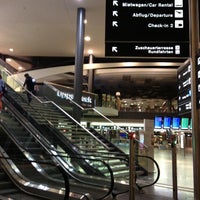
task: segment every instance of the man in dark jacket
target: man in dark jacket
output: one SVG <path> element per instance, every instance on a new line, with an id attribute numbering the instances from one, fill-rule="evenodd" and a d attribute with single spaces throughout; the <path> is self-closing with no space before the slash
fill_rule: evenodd
<path id="1" fill-rule="evenodd" d="M 35 82 L 33 78 L 27 73 L 23 76 L 25 77 L 25 81 L 23 85 L 24 88 L 26 85 L 27 92 L 27 96 L 29 104 L 30 103 L 32 99 L 32 94 L 35 94 L 34 85 L 35 87 Z"/>

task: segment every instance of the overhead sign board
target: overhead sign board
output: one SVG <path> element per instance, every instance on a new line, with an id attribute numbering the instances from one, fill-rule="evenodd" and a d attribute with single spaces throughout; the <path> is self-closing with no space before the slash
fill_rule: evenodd
<path id="1" fill-rule="evenodd" d="M 178 110 L 179 114 L 183 114 L 190 113 L 192 108 L 191 99 L 191 66 L 188 62 L 186 65 L 181 67 L 181 70 L 178 70 Z"/>
<path id="2" fill-rule="evenodd" d="M 106 51 L 106 56 L 131 56 L 168 57 L 188 57 L 189 53 L 189 33 L 188 0 L 148 0 L 144 1 L 136 0 L 106 0 L 106 31 L 105 35 Z"/>

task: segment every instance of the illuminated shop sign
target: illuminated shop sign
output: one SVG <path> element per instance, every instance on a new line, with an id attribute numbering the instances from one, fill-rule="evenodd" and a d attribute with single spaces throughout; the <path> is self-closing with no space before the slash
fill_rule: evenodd
<path id="1" fill-rule="evenodd" d="M 188 0 L 146 0 L 144 3 L 139 0 L 107 0 L 106 3 L 106 30 L 105 30 L 106 56 L 135 56 L 164 57 L 189 57 L 189 27 L 188 4 Z"/>
<path id="2" fill-rule="evenodd" d="M 66 92 L 63 92 L 59 90 L 57 90 L 57 97 L 59 97 L 63 99 L 72 100 L 73 100 L 74 96 L 74 94 Z M 89 96 L 83 95 L 81 98 L 82 103 L 92 104 L 92 98 Z"/>

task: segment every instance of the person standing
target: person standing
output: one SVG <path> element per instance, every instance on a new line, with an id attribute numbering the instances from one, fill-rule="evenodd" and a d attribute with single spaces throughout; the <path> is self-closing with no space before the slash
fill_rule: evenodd
<path id="1" fill-rule="evenodd" d="M 1 75 L 0 76 L 0 114 L 2 111 L 3 107 L 2 98 L 4 94 L 5 83 L 4 82 Z"/>
<path id="2" fill-rule="evenodd" d="M 26 87 L 27 91 L 28 89 L 27 94 L 28 102 L 30 103 L 32 100 L 32 94 L 35 94 L 34 85 L 35 87 L 35 82 L 33 78 L 27 73 L 25 75 L 24 73 L 25 81 L 23 85 L 23 87 Z"/>

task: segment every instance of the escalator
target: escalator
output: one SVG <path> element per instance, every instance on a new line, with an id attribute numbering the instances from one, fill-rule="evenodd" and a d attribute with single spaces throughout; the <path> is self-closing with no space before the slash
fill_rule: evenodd
<path id="1" fill-rule="evenodd" d="M 129 155 L 126 154 L 114 144 L 109 136 L 107 137 L 100 132 L 91 127 L 90 124 L 94 119 L 94 117 L 96 121 L 105 122 L 106 126 L 115 127 L 117 132 L 121 132 L 126 135 L 126 142 L 129 142 L 128 137 L 128 132 L 122 129 L 96 109 L 89 106 L 85 108 L 77 104 L 71 99 L 70 99 L 68 94 L 69 88 L 64 86 L 52 83 L 46 82 L 40 87 L 41 92 L 38 93 L 45 97 L 48 101 L 53 100 L 57 104 L 62 107 L 62 109 L 68 113 L 73 116 L 73 112 L 74 106 L 79 107 L 76 109 L 81 111 L 81 120 L 89 132 L 106 147 L 109 151 L 109 156 L 107 158 L 107 152 L 99 148 L 94 150 L 100 152 L 100 154 L 96 154 L 97 158 L 103 159 L 111 165 L 115 177 L 115 181 L 120 182 L 129 182 L 129 176 L 127 166 L 129 166 Z M 136 146 L 135 144 L 136 161 L 135 166 L 136 176 L 136 184 L 139 189 L 150 186 L 156 183 L 159 178 L 159 166 L 153 158 L 148 156 L 148 147 L 135 138 Z M 64 133 L 68 129 L 70 129 L 70 124 L 60 123 L 60 128 Z M 85 139 L 85 144 L 82 143 L 82 147 L 88 150 L 88 138 Z M 80 141 L 78 139 L 72 143 L 76 143 L 80 144 Z M 138 154 L 138 150 L 140 151 L 141 155 Z M 140 150 L 138 149 L 140 145 Z M 113 153 L 113 157 L 110 157 L 112 155 Z M 127 165 L 122 165 L 125 163 Z M 124 163 L 122 164 L 122 160 Z"/>
<path id="2" fill-rule="evenodd" d="M 47 101 L 44 97 L 40 97 L 34 98 L 30 105 L 27 102 L 26 98 L 26 94 L 20 92 L 16 92 L 11 88 L 20 88 L 20 86 L 15 80 L 15 84 L 8 84 L 13 87 L 8 87 L 8 93 L 5 97 L 5 101 L 9 102 L 13 106 L 36 128 L 41 132 L 51 146 L 58 151 L 59 151 L 59 155 L 64 155 L 67 153 L 68 156 L 72 156 L 77 155 L 80 157 L 86 159 L 81 161 L 76 159 L 72 159 L 73 165 L 78 165 L 77 170 L 79 167 L 87 174 L 97 176 L 102 176 L 109 179 L 110 174 L 109 170 L 105 169 L 104 162 L 110 165 L 112 169 L 114 176 L 115 182 L 115 186 L 114 190 L 119 193 L 123 191 L 127 191 L 128 187 L 129 179 L 129 159 L 127 155 L 123 153 L 120 149 L 98 134 L 97 132 L 89 130 L 83 127 L 80 123 L 73 119 L 71 115 L 52 101 Z M 147 174 L 147 170 L 138 163 L 135 169 L 139 170 L 139 175 L 143 176 Z M 101 160 L 102 162 L 88 161 L 88 160 L 93 158 Z M 157 180 L 158 174 L 156 176 L 154 172 L 154 180 Z M 122 187 L 121 182 L 125 183 L 126 187 Z"/>
<path id="3" fill-rule="evenodd" d="M 0 178 L 1 176 L 0 183 L 0 199 L 3 200 L 19 200 L 23 199 L 30 200 L 39 200 L 50 199 L 48 198 L 43 196 L 43 197 L 40 196 L 40 192 L 34 193 L 25 191 L 27 190 L 25 189 L 20 188 L 20 186 L 16 186 L 16 181 L 13 180 L 8 174 L 12 172 L 12 170 L 13 169 L 9 168 L 9 172 L 5 172 L 6 170 L 2 169 L 6 167 L 1 163 L 0 164 Z M 7 158 L 3 157 L 0 157 L 2 161 L 3 160 L 8 159 L 8 156 Z M 55 198 L 55 196 L 51 198 L 51 199 Z M 11 160 L 10 157 L 9 160 Z M 62 199 L 64 199 L 63 197 Z"/>
<path id="4" fill-rule="evenodd" d="M 19 99 L 18 94 L 9 89 L 8 94 L 6 98 L 19 110 L 21 109 L 21 111 L 40 132 L 43 132 L 43 136 L 57 149 L 62 149 L 63 153 L 68 152 L 71 156 L 84 154 L 86 158 L 94 158 L 102 160 L 107 163 L 111 166 L 116 180 L 121 181 L 128 181 L 129 172 L 128 161 L 128 157 L 124 158 L 124 154 L 118 149 L 114 145 L 110 145 L 110 143 L 105 143 L 86 129 L 84 129 L 78 124 L 74 122 L 70 115 L 68 115 L 52 103 L 48 103 L 42 104 L 35 99 L 31 103 L 29 106 L 26 101 L 26 96 L 21 95 Z M 91 169 L 91 164 L 86 161 L 79 163 L 86 173 L 90 173 L 90 175 L 104 175 L 105 177 L 110 176 L 109 171 L 100 163 L 94 163 Z M 94 170 L 94 166 L 99 168 Z"/>
<path id="5" fill-rule="evenodd" d="M 60 179 L 63 180 L 62 187 L 59 187 L 53 179 L 51 180 L 37 171 L 33 164 L 37 164 L 31 162 L 26 159 L 24 155 L 15 144 L 7 135 L 1 128 L 0 131 L 0 138 L 1 136 L 0 145 L 0 157 L 1 175 L 2 179 L 0 181 L 1 188 L 0 189 L 0 194 L 5 197 L 16 199 L 32 199 L 36 200 L 36 199 L 40 200 L 45 199 L 60 199 L 60 200 L 64 199 L 65 194 L 65 190 L 62 189 L 64 185 L 64 180 L 61 173 L 57 168 L 57 172 L 60 176 Z M 45 164 L 46 167 L 51 167 L 51 163 L 50 165 L 47 161 Z M 55 169 L 57 167 L 54 165 Z"/>
<path id="6" fill-rule="evenodd" d="M 64 192 L 62 188 L 67 189 L 65 185 L 61 174 L 55 165 L 62 166 L 63 168 L 68 175 L 70 186 L 70 194 L 69 192 L 70 199 L 101 199 L 106 196 L 108 196 L 111 191 L 112 185 L 109 181 L 105 181 L 98 177 L 94 176 L 88 176 L 88 174 L 82 173 L 80 172 L 81 168 L 78 164 L 79 163 L 81 158 L 74 157 L 70 157 L 65 154 L 61 154 L 54 149 L 53 148 L 49 149 L 50 144 L 42 145 L 46 142 L 41 142 L 43 136 L 36 130 L 32 126 L 23 116 L 19 114 L 17 110 L 8 103 L 6 112 L 1 113 L 1 126 L 3 129 L 0 136 L 2 139 L 0 142 L 0 147 L 3 147 L 3 151 L 5 151 L 7 156 L 11 157 L 15 160 L 16 158 L 27 159 L 33 163 L 37 161 L 38 164 L 31 165 L 24 168 L 20 165 L 20 171 L 27 177 L 32 181 L 36 178 L 39 184 L 42 185 L 40 178 L 34 175 L 32 178 L 33 172 L 29 170 L 33 168 L 33 169 L 41 174 L 47 178 L 48 185 L 53 181 L 52 185 L 56 185 L 59 189 L 59 193 L 62 199 L 64 198 L 63 194 Z M 67 166 L 67 160 L 72 160 L 76 164 L 76 168 L 71 164 Z M 52 195 L 47 199 L 61 199 Z M 63 160 L 65 160 L 65 165 L 64 167 L 62 165 Z M 96 160 L 94 161 L 100 163 L 101 161 Z M 34 136 L 33 131 L 36 136 Z M 6 100 L 3 101 L 6 103 Z M 108 186 L 104 185 L 107 184 Z"/>
<path id="7" fill-rule="evenodd" d="M 4 195 L 17 193 L 19 191 L 18 189 L 12 182 L 9 178 L 10 177 L 6 174 L 1 165 L 0 166 L 0 187 L 1 189 L 0 194 L 1 196 Z"/>

